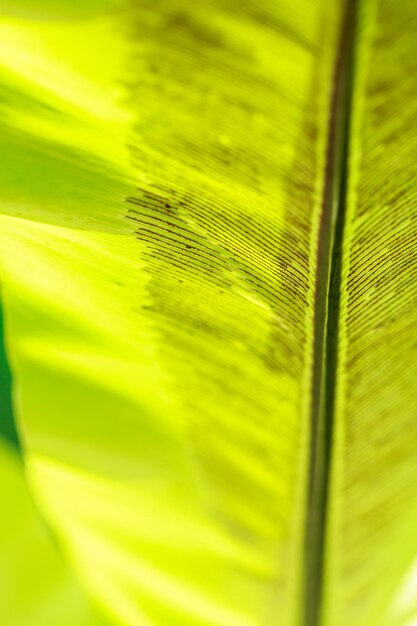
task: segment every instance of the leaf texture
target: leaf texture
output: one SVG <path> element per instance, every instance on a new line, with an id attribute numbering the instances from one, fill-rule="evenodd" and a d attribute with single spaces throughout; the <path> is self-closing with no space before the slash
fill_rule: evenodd
<path id="1" fill-rule="evenodd" d="M 10 87 L 10 104 L 5 107 L 8 199 L 3 206 L 1 247 L 10 348 L 13 355 L 29 467 L 37 484 L 43 508 L 71 555 L 85 584 L 117 623 L 240 626 L 275 622 L 294 623 L 301 608 L 305 497 L 308 457 L 309 392 L 312 352 L 316 241 L 320 216 L 334 53 L 340 15 L 325 2 L 300 8 L 288 2 L 275 8 L 268 3 L 195 4 L 134 2 L 123 13 L 79 22 L 9 23 L 4 27 L 5 71 Z M 125 92 L 113 97 L 113 84 L 126 84 Z M 22 170 L 31 177 L 20 187 Z M 130 163 L 122 146 L 130 145 Z"/>
<path id="2" fill-rule="evenodd" d="M 353 97 L 353 111 L 341 298 L 340 347 L 336 409 L 335 413 L 336 427 L 328 557 L 329 569 L 327 580 L 328 624 L 348 624 L 413 625 L 417 617 L 416 532 L 417 455 L 416 404 L 416 261 L 416 135 L 417 91 L 415 45 L 417 33 L 417 12 L 412 2 L 403 1 L 394 5 L 385 0 L 360 3 L 355 89 Z"/>
<path id="3" fill-rule="evenodd" d="M 311 423 L 318 282 L 321 224 L 333 226 L 324 197 L 329 167 L 329 131 L 344 10 L 343 3 L 270 1 L 171 0 L 88 1 L 81 7 L 45 0 L 35 7 L 27 2 L 8 3 L 0 30 L 1 154 L 0 277 L 5 300 L 6 338 L 27 471 L 38 504 L 85 589 L 111 623 L 126 626 L 319 626 L 304 615 L 307 504 L 314 434 Z M 359 2 L 340 303 L 336 400 L 320 625 L 411 626 L 416 608 L 412 591 L 416 541 L 415 470 L 414 221 L 415 71 L 413 54 L 417 13 L 411 1 L 363 0 Z"/>

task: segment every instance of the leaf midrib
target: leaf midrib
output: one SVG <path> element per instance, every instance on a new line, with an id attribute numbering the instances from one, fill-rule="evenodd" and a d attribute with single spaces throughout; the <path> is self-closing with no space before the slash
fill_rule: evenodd
<path id="1" fill-rule="evenodd" d="M 352 90 L 354 78 L 354 54 L 359 0 L 345 0 L 344 16 L 342 20 L 337 57 L 334 70 L 333 87 L 330 105 L 324 190 L 318 240 L 316 285 L 315 289 L 314 338 L 310 438 L 309 482 L 305 536 L 305 570 L 303 626 L 320 626 L 324 575 L 326 531 L 328 512 L 328 502 L 332 452 L 338 344 L 339 308 L 341 280 L 343 240 L 346 208 L 349 144 L 352 104 Z"/>

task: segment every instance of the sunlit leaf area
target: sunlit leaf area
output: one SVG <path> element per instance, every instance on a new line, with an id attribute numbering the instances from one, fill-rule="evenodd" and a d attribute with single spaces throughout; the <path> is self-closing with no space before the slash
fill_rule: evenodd
<path id="1" fill-rule="evenodd" d="M 0 0 L 0 626 L 417 626 L 417 3 L 412 0 Z"/>

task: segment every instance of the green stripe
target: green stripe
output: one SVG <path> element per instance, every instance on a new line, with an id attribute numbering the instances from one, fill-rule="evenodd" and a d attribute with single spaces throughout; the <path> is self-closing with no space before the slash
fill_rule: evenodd
<path id="1" fill-rule="evenodd" d="M 7 356 L 4 338 L 4 323 L 2 306 L 0 306 L 0 329 L 1 333 L 0 358 L 0 435 L 16 447 L 20 449 L 20 442 L 13 409 L 12 394 L 12 378 Z"/>

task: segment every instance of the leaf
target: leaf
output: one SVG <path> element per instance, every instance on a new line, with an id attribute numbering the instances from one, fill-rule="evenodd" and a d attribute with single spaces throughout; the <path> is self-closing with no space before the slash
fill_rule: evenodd
<path id="1" fill-rule="evenodd" d="M 35 7 L 22 1 L 7 5 L 0 30 L 1 154 L 0 270 L 6 321 L 6 344 L 13 374 L 16 413 L 34 497 L 88 594 L 114 624 L 180 626 L 411 626 L 416 610 L 412 590 L 416 543 L 415 522 L 414 277 L 414 66 L 415 10 L 411 1 L 359 0 L 357 19 L 354 3 L 302 2 L 152 0 L 83 3 L 82 9 L 45 0 Z"/>
<path id="2" fill-rule="evenodd" d="M 3 505 L 0 526 L 0 577 L 2 593 L 1 617 L 9 626 L 25 626 L 31 624 L 41 624 L 45 626 L 54 626 L 58 623 L 67 626 L 77 623 L 81 626 L 98 626 L 103 624 L 94 615 L 79 588 L 73 576 L 59 556 L 49 535 L 39 518 L 24 480 L 23 467 L 15 451 L 0 439 L 0 492 Z"/>
<path id="3" fill-rule="evenodd" d="M 350 152 L 350 163 L 341 293 L 338 380 L 335 420 L 334 465 L 330 517 L 327 584 L 328 624 L 346 624 L 350 623 L 412 626 L 417 617 L 416 570 L 417 537 L 416 514 L 417 442 L 415 381 L 416 377 L 416 252 L 415 248 L 416 218 L 415 152 L 417 107 L 415 72 L 416 11 L 412 3 L 403 1 L 394 7 L 385 0 L 360 3 L 358 48 Z"/>

